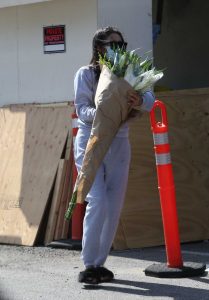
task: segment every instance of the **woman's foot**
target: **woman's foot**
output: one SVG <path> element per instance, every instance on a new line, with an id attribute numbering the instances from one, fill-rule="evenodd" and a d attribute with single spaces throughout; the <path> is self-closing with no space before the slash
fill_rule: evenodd
<path id="1" fill-rule="evenodd" d="M 114 279 L 114 275 L 113 272 L 104 267 L 100 266 L 101 267 L 96 267 L 96 270 L 101 283 L 104 282 L 109 282 L 113 280 Z"/>
<path id="2" fill-rule="evenodd" d="M 93 284 L 98 284 L 100 281 L 100 277 L 98 273 L 96 268 L 92 267 L 93 268 L 87 268 L 83 271 L 79 273 L 78 280 L 78 281 L 82 283 Z"/>

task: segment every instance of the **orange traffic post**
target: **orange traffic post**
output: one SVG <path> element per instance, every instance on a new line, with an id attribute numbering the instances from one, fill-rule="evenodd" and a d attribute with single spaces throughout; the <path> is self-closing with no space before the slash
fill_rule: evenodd
<path id="1" fill-rule="evenodd" d="M 153 135 L 156 165 L 158 181 L 158 186 L 161 208 L 165 242 L 167 259 L 167 264 L 156 264 L 152 265 L 145 270 L 145 274 L 149 276 L 162 277 L 178 277 L 195 276 L 203 274 L 206 267 L 204 264 L 190 263 L 183 263 L 181 252 L 178 223 L 176 203 L 175 185 L 174 180 L 171 160 L 169 140 L 168 137 L 168 125 L 166 108 L 163 102 L 156 100 L 153 108 L 150 114 L 151 128 Z M 157 122 L 155 114 L 156 109 L 160 110 L 161 120 Z"/>
<path id="2" fill-rule="evenodd" d="M 72 240 L 82 240 L 83 230 L 83 220 L 84 218 L 86 205 L 82 203 L 77 203 L 74 209 L 72 217 L 72 231 L 71 229 L 72 237 L 71 235 Z M 72 128 L 73 144 L 74 146 L 74 141 L 77 134 L 78 129 L 77 120 L 78 118 L 76 113 L 73 113 L 72 116 Z M 73 156 L 73 186 L 74 186 L 76 181 L 77 175 L 77 169 L 75 164 L 74 155 Z"/>
<path id="3" fill-rule="evenodd" d="M 167 258 L 167 263 L 169 267 L 182 267 L 183 263 L 181 254 L 177 214 L 175 189 L 174 182 L 171 159 L 170 151 L 170 147 L 168 139 L 168 126 L 166 110 L 165 106 L 161 101 L 156 101 L 153 109 L 150 114 L 151 122 L 151 127 L 153 134 L 154 145 L 156 164 L 158 180 L 158 186 L 160 198 L 161 207 L 166 248 Z M 156 108 L 160 108 L 162 120 L 163 121 L 157 122 L 155 116 L 155 112 Z"/>

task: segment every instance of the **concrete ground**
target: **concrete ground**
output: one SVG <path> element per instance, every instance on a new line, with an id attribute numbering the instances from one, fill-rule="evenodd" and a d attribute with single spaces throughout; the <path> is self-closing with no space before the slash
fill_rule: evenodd
<path id="1" fill-rule="evenodd" d="M 145 299 L 171 299 L 194 300 L 209 299 L 209 276 L 206 269 L 205 275 L 190 278 L 170 279 L 166 278 L 162 279 L 153 277 L 145 276 L 144 269 L 156 262 L 166 262 L 165 247 L 158 247 L 120 251 L 112 251 L 109 256 L 106 265 L 109 268 L 115 273 L 115 280 L 110 283 L 106 283 L 94 286 L 81 284 L 77 282 L 77 275 L 79 271 L 83 269 L 80 259 L 80 251 L 76 251 L 50 248 L 46 247 L 29 247 L 0 245 L 0 300 L 34 300 L 38 299 L 47 300 L 65 300 L 69 299 L 90 300 Z M 204 262 L 209 269 L 209 242 L 204 242 L 184 244 L 181 247 L 182 254 L 184 262 Z"/>

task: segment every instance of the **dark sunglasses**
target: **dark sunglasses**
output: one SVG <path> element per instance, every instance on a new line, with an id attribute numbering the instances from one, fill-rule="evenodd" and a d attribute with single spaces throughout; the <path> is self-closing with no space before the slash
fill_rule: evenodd
<path id="1" fill-rule="evenodd" d="M 111 42 L 106 43 L 106 45 L 109 45 L 111 49 L 115 50 L 115 49 L 119 48 L 125 50 L 126 50 L 127 46 L 127 42 L 117 41 L 119 42 L 113 41 L 109 41 Z"/>

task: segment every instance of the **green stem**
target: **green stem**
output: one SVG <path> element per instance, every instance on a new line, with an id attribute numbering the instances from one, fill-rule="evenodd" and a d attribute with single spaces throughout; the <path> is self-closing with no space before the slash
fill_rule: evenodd
<path id="1" fill-rule="evenodd" d="M 77 190 L 75 190 L 72 195 L 72 197 L 69 203 L 69 206 L 65 214 L 65 219 L 69 221 L 71 219 L 74 209 L 76 205 L 77 199 Z"/>

